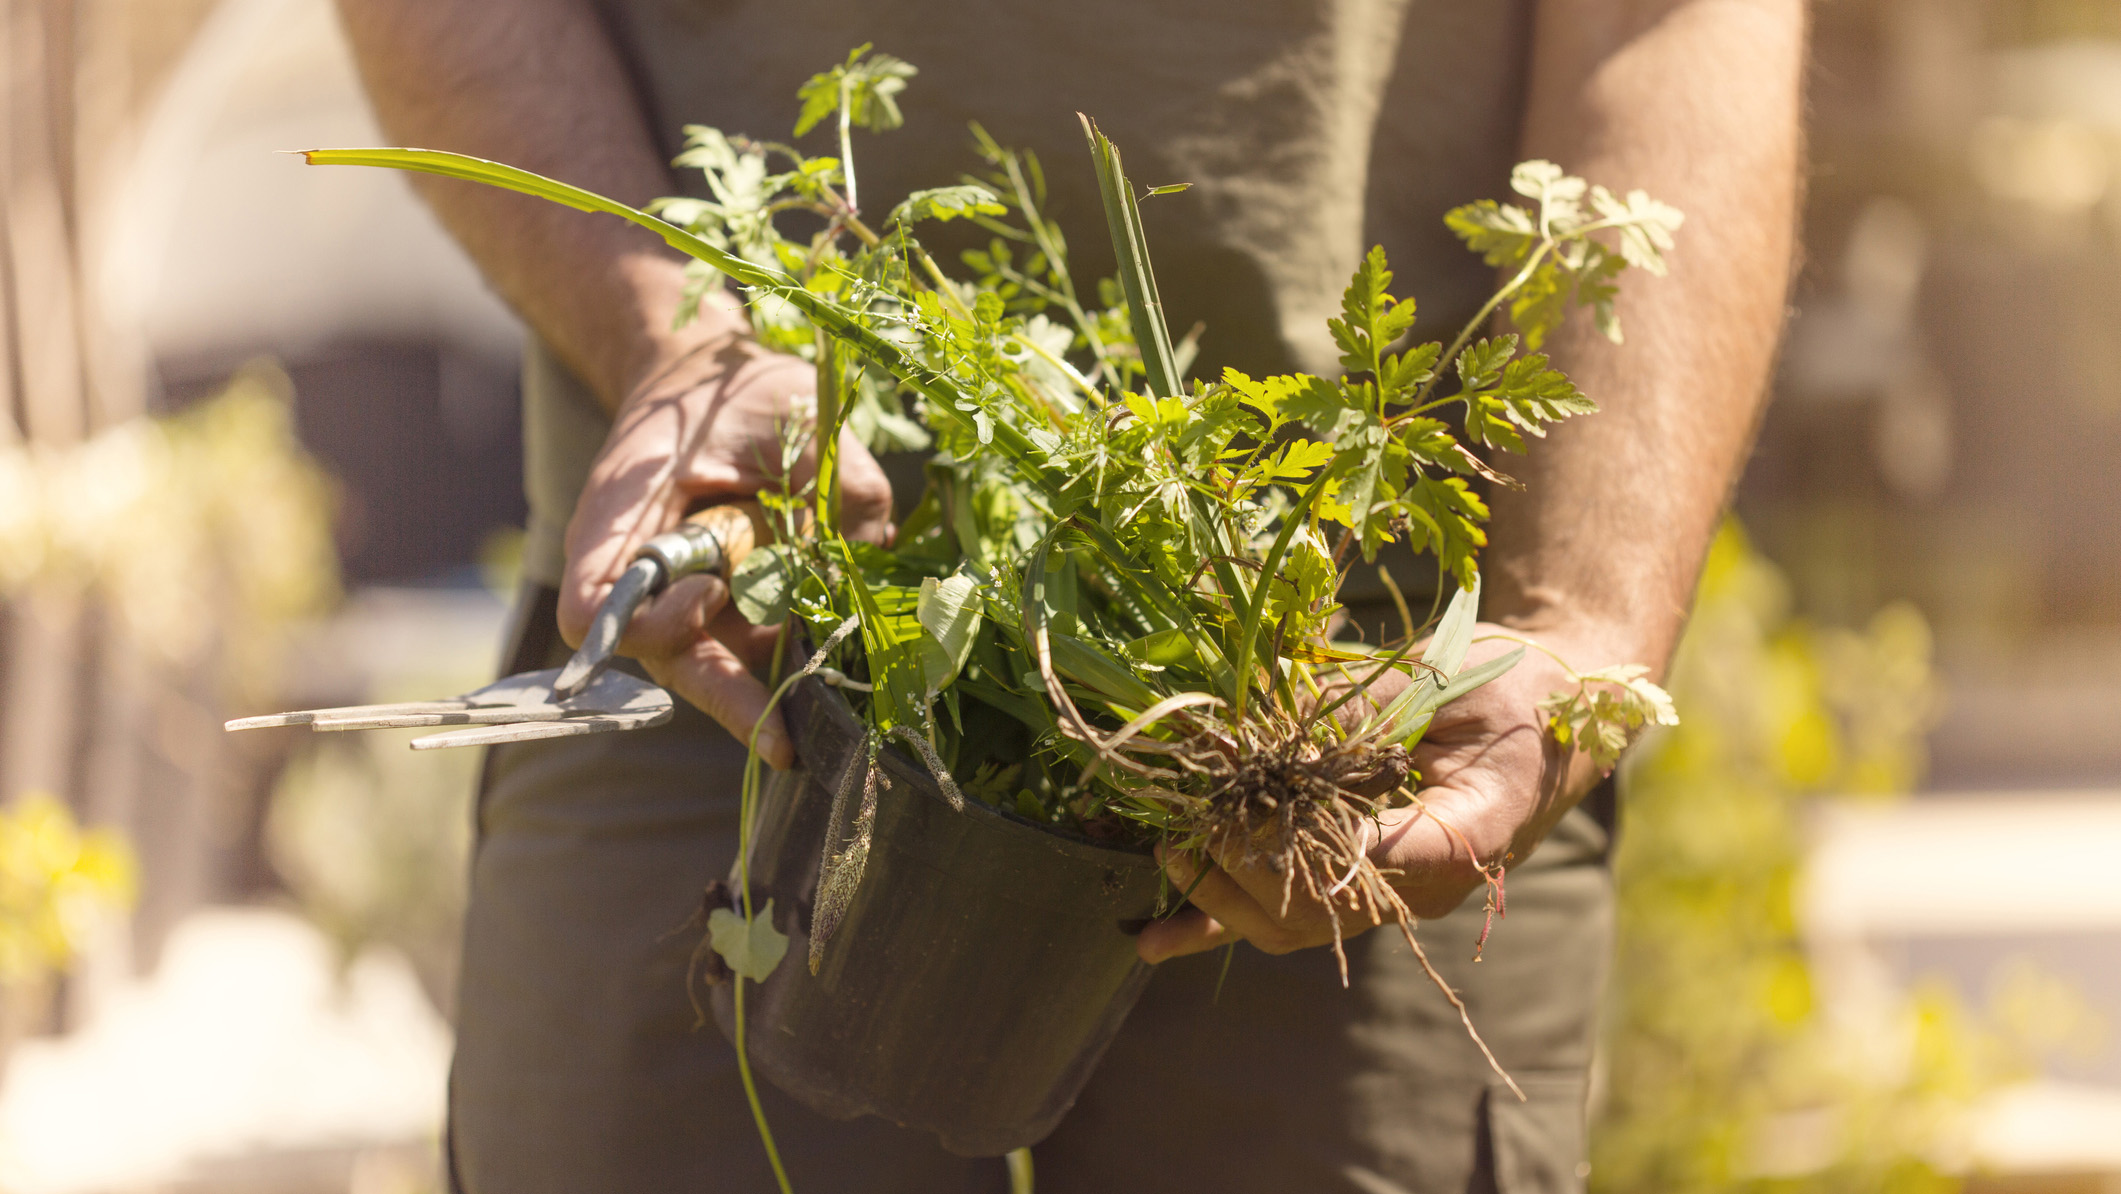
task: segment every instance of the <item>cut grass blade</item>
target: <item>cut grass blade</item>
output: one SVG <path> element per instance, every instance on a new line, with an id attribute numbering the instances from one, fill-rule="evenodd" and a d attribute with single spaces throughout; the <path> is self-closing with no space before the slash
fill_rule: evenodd
<path id="1" fill-rule="evenodd" d="M 1093 154 L 1118 266 L 1118 278 L 1127 303 L 1152 394 L 1159 397 L 1176 397 L 1182 393 L 1176 359 L 1150 263 L 1138 206 L 1122 167 L 1119 151 L 1086 114 L 1078 113 Z"/>

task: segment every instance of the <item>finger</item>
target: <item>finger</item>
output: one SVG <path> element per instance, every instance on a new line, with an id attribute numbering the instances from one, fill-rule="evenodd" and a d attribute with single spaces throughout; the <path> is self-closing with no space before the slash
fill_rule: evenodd
<path id="1" fill-rule="evenodd" d="M 1440 785 L 1422 790 L 1422 807 L 1393 810 L 1383 815 L 1378 843 L 1370 853 L 1377 865 L 1398 871 L 1391 882 L 1414 915 L 1422 919 L 1434 919 L 1455 910 L 1485 880 L 1469 840 L 1453 814 L 1465 806 L 1465 793 Z"/>
<path id="2" fill-rule="evenodd" d="M 1145 963 L 1153 965 L 1172 958 L 1207 951 L 1238 940 L 1237 936 L 1199 908 L 1187 907 L 1169 918 L 1153 921 L 1145 927 L 1137 940 L 1137 956 Z"/>
<path id="3" fill-rule="evenodd" d="M 1228 931 L 1268 953 L 1286 953 L 1304 944 L 1226 871 L 1219 866 L 1209 865 L 1203 875 L 1198 861 L 1180 852 L 1160 850 L 1166 870 L 1180 891 L 1187 892 L 1189 901 Z"/>
<path id="4" fill-rule="evenodd" d="M 637 612 L 618 646 L 622 653 L 635 656 L 666 655 L 684 650 L 695 640 L 706 634 L 709 626 L 728 604 L 728 588 L 719 576 L 699 573 L 676 581 Z"/>
<path id="5" fill-rule="evenodd" d="M 724 644 L 757 675 L 769 675 L 777 645 L 781 643 L 782 629 L 781 624 L 758 625 L 751 623 L 734 604 L 725 603 L 709 622 L 706 632 Z"/>
<path id="6" fill-rule="evenodd" d="M 644 658 L 642 663 L 653 679 L 676 695 L 698 707 L 742 742 L 751 741 L 755 726 L 757 751 L 770 766 L 780 771 L 794 765 L 794 755 L 778 711 L 766 713 L 770 693 L 729 647 L 714 637 L 702 637 L 675 654 Z"/>
<path id="7" fill-rule="evenodd" d="M 1271 953 L 1327 944 L 1335 940 L 1334 921 L 1339 921 L 1339 939 L 1361 934 L 1383 923 L 1381 911 L 1352 894 L 1340 889 L 1342 879 L 1353 879 L 1353 869 L 1325 873 L 1314 858 L 1308 878 L 1293 869 L 1303 865 L 1307 855 L 1291 855 L 1289 870 L 1278 871 L 1262 865 L 1245 865 L 1240 851 L 1233 850 L 1223 855 L 1218 873 L 1227 877 L 1271 922 L 1274 944 L 1259 946 Z M 1366 822 L 1359 835 L 1367 847 L 1372 832 Z M 1369 853 L 1375 862 L 1379 855 L 1373 848 Z"/>
<path id="8" fill-rule="evenodd" d="M 1242 849 L 1229 849 L 1218 855 L 1218 873 L 1225 876 L 1255 904 L 1269 913 L 1276 923 L 1285 925 L 1292 914 L 1300 914 L 1302 908 L 1303 888 L 1301 882 L 1293 882 L 1284 876 L 1294 872 L 1278 873 L 1263 866 L 1244 864 Z M 1331 877 L 1318 884 L 1321 890 L 1332 882 Z"/>
<path id="9" fill-rule="evenodd" d="M 838 469 L 840 482 L 840 522 L 847 537 L 878 544 L 886 543 L 890 538 L 893 497 L 888 478 L 876 460 L 851 432 L 843 431 L 839 441 Z"/>

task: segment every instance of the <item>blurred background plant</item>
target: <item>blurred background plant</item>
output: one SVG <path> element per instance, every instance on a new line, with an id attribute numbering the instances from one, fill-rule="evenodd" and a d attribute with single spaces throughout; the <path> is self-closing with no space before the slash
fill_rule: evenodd
<path id="1" fill-rule="evenodd" d="M 1928 625 L 1911 605 L 1888 605 L 1859 630 L 1819 627 L 1792 616 L 1789 584 L 1732 523 L 1715 540 L 1670 682 L 1682 723 L 1649 739 L 1627 766 L 1616 870 L 1619 944 L 1596 1089 L 1592 1189 L 1612 1194 L 1748 1191 L 1915 1194 L 1961 1189 L 1970 1164 L 1969 1119 L 1983 1097 L 2031 1074 L 2040 1055 L 2096 1031 L 2078 989 L 2034 965 L 2020 964 L 1987 1009 L 1972 1010 L 1957 992 L 1933 980 L 1867 1000 L 1840 997 L 1808 944 L 1802 894 L 1814 814 L 1822 803 L 1900 801 L 1920 781 L 1939 698 Z"/>
<path id="2" fill-rule="evenodd" d="M 277 367 L 261 362 L 243 367 L 220 394 L 170 417 L 127 419 L 81 443 L 57 446 L 32 441 L 0 446 L 0 601 L 47 589 L 98 603 L 117 620 L 112 628 L 165 668 L 186 669 L 215 653 L 220 701 L 252 704 L 279 682 L 277 667 L 294 625 L 327 612 L 338 600 L 338 558 L 330 536 L 332 485 L 294 438 L 289 381 Z"/>
<path id="3" fill-rule="evenodd" d="M 219 393 L 176 414 L 118 419 L 85 438 L 0 442 L 0 602 L 12 629 L 64 626 L 75 652 L 15 650 L 5 721 L 7 799 L 48 850 L 72 850 L 87 875 L 102 875 L 129 904 L 137 884 L 128 837 L 152 836 L 170 808 L 153 803 L 177 771 L 199 784 L 214 783 L 213 765 L 185 740 L 193 726 L 215 720 L 221 708 L 254 704 L 278 688 L 282 663 L 298 625 L 326 614 L 339 600 L 337 557 L 330 535 L 332 484 L 296 441 L 287 377 L 274 366 L 257 362 L 240 369 Z M 61 1021 L 81 1011 L 62 1002 L 25 1018 Z M 79 846 L 68 845 L 77 819 L 100 823 Z M 46 957 L 48 968 L 64 969 L 80 943 Z M 54 675 L 63 681 L 43 690 L 24 682 Z M 173 860 L 165 848 L 150 858 L 159 871 Z M 60 884 L 69 893 L 87 879 Z"/>
<path id="4" fill-rule="evenodd" d="M 368 947 L 382 943 L 403 952 L 436 1010 L 453 1016 L 459 930 L 465 898 L 463 872 L 471 835 L 470 805 L 480 760 L 476 751 L 412 752 L 406 747 L 414 732 L 375 732 L 340 736 L 310 745 L 292 759 L 276 785 L 266 825 L 269 856 L 303 911 L 333 943 L 341 966 L 350 964 Z M 460 675 L 400 678 L 372 694 L 375 700 L 412 700 L 473 687 Z"/>
<path id="5" fill-rule="evenodd" d="M 131 849 L 120 836 L 105 829 L 83 833 L 65 804 L 47 793 L 31 793 L 0 812 L 0 1072 L 4 1072 L 7 1048 L 19 1026 L 20 1014 L 55 974 L 63 971 L 86 943 L 132 906 L 137 880 Z"/>

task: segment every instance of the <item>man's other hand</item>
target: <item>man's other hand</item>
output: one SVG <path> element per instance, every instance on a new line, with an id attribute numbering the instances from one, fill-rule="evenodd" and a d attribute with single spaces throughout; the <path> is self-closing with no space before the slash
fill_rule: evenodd
<path id="1" fill-rule="evenodd" d="M 603 598 L 646 540 L 677 525 L 689 510 L 716 499 L 738 499 L 785 484 L 798 489 L 816 475 L 815 448 L 807 448 L 788 479 L 782 476 L 783 428 L 792 418 L 811 418 L 815 408 L 815 368 L 800 359 L 766 351 L 748 338 L 732 337 L 696 349 L 646 376 L 623 404 L 578 503 L 567 533 L 567 572 L 559 594 L 558 621 L 566 642 L 578 646 Z M 716 575 L 696 575 L 676 582 L 638 612 L 619 645 L 620 652 L 638 659 L 657 682 L 701 709 L 741 740 L 749 740 L 770 695 L 755 674 L 768 666 L 777 627 L 752 627 L 728 601 L 727 585 Z M 842 525 L 848 536 L 882 544 L 891 535 L 889 484 L 877 463 L 858 442 L 843 432 L 839 447 Z M 792 748 L 777 713 L 757 729 L 761 756 L 776 769 L 792 765 Z"/>
<path id="2" fill-rule="evenodd" d="M 1565 668 L 1538 649 L 1528 649 L 1520 663 L 1501 677 L 1440 709 L 1412 755 L 1420 804 L 1384 813 L 1371 837 L 1369 856 L 1418 919 L 1448 914 L 1487 881 L 1483 866 L 1515 865 L 1599 778 L 1584 755 L 1560 750 L 1548 736 L 1538 703 L 1554 692 L 1574 689 Z M 1295 894 L 1282 910 L 1283 877 L 1261 865 L 1243 866 L 1235 849 L 1218 860 L 1166 849 L 1160 857 L 1176 891 L 1190 891 L 1190 907 L 1145 929 L 1138 940 L 1138 954 L 1151 964 L 1242 939 L 1274 955 L 1331 943 L 1335 939 L 1332 917 L 1339 916 L 1341 937 L 1353 936 L 1377 926 L 1368 916 Z M 1545 634 L 1539 641 L 1582 669 L 1622 661 L 1597 648 L 1595 638 Z M 1486 636 L 1516 633 L 1485 622 L 1478 627 L 1468 667 L 1516 649 L 1516 642 Z M 1379 684 L 1372 696 L 1381 703 L 1391 696 Z"/>

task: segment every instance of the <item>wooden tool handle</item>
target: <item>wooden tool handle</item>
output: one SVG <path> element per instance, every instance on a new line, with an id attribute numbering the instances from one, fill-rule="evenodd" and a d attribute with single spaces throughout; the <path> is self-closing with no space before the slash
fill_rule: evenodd
<path id="1" fill-rule="evenodd" d="M 760 505 L 753 500 L 710 506 L 691 515 L 677 528 L 653 538 L 642 546 L 640 556 L 657 559 L 665 569 L 664 584 L 691 573 L 713 570 L 728 580 L 732 571 L 758 544 L 771 540 L 770 526 Z"/>

